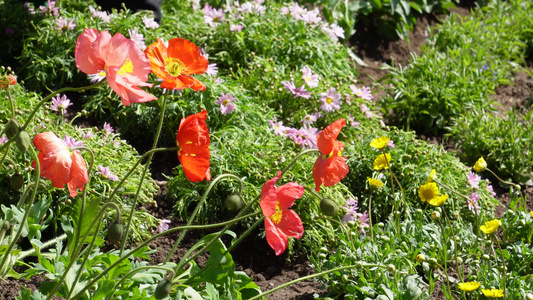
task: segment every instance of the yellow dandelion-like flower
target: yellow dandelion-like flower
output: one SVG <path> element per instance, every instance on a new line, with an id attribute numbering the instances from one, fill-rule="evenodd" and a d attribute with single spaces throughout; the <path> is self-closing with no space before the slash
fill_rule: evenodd
<path id="1" fill-rule="evenodd" d="M 388 153 L 384 153 L 386 154 L 381 154 L 377 156 L 373 163 L 373 166 L 374 170 L 378 170 L 387 169 L 389 168 L 389 164 L 391 161 L 391 155 Z"/>
<path id="2" fill-rule="evenodd" d="M 433 182 L 434 178 L 436 174 L 436 170 L 434 169 L 433 168 L 426 182 L 426 184 L 432 182 Z"/>
<path id="3" fill-rule="evenodd" d="M 369 178 L 368 179 L 368 183 L 371 190 L 379 190 L 384 184 L 379 179 Z"/>
<path id="4" fill-rule="evenodd" d="M 418 254 L 416 257 L 416 261 L 421 262 L 425 261 L 426 259 L 425 255 L 423 254 Z"/>
<path id="5" fill-rule="evenodd" d="M 497 219 L 495 219 L 485 223 L 485 224 L 480 226 L 480 229 L 486 234 L 490 234 L 497 230 L 501 225 L 501 221 Z"/>
<path id="6" fill-rule="evenodd" d="M 497 289 L 489 289 L 491 290 L 486 289 L 482 289 L 482 292 L 486 297 L 491 298 L 500 298 L 504 296 L 503 294 L 503 290 Z"/>
<path id="7" fill-rule="evenodd" d="M 476 162 L 473 168 L 476 172 L 481 172 L 485 170 L 487 166 L 487 164 L 483 157 L 480 157 Z"/>
<path id="8" fill-rule="evenodd" d="M 440 195 L 432 199 L 428 199 L 427 201 L 430 205 L 435 206 L 439 206 L 443 204 L 448 198 L 448 195 L 446 194 L 444 195 Z"/>
<path id="9" fill-rule="evenodd" d="M 460 283 L 458 285 L 459 289 L 460 289 L 466 292 L 472 292 L 477 290 L 481 285 L 481 283 L 479 282 L 474 281 L 470 282 L 466 282 Z"/>
<path id="10" fill-rule="evenodd" d="M 370 144 L 371 147 L 378 149 L 383 149 L 388 143 L 390 139 L 388 137 L 382 136 L 381 137 L 377 139 L 373 139 L 371 143 Z"/>
<path id="11" fill-rule="evenodd" d="M 425 184 L 420 187 L 418 192 L 418 196 L 419 196 L 422 202 L 424 202 L 435 199 L 439 196 L 439 191 L 436 183 L 432 182 Z"/>

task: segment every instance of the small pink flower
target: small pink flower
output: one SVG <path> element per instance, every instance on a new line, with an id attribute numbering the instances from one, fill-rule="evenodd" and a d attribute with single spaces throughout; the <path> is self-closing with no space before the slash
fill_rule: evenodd
<path id="1" fill-rule="evenodd" d="M 338 92 L 337 94 L 335 88 L 331 87 L 328 91 L 327 93 L 321 93 L 321 97 L 320 101 L 323 104 L 319 107 L 322 111 L 331 112 L 336 110 L 340 110 L 340 102 L 341 96 Z"/>
<path id="2" fill-rule="evenodd" d="M 303 125 L 309 125 L 315 123 L 317 120 L 317 116 L 313 114 L 307 114 L 302 120 Z"/>
<path id="3" fill-rule="evenodd" d="M 370 88 L 366 87 L 361 88 L 361 89 L 356 87 L 355 85 L 351 85 L 349 86 L 352 91 L 352 94 L 356 95 L 356 96 L 365 100 L 372 100 L 373 98 Z"/>
<path id="4" fill-rule="evenodd" d="M 143 50 L 146 48 L 145 39 L 144 35 L 138 31 L 136 27 L 132 28 L 134 29 L 128 29 L 128 32 L 130 36 L 130 39 L 134 41 L 137 46 L 142 50 Z"/>
<path id="5" fill-rule="evenodd" d="M 395 144 L 393 140 L 389 140 L 387 144 L 388 147 L 391 148 L 395 148 Z"/>
<path id="6" fill-rule="evenodd" d="M 275 135 L 279 135 L 284 136 L 284 131 L 285 131 L 287 127 L 283 125 L 283 122 L 281 121 L 277 122 L 277 121 L 274 117 L 274 120 L 270 120 L 269 123 L 270 126 L 274 132 Z"/>
<path id="7" fill-rule="evenodd" d="M 161 233 L 169 229 L 169 225 L 171 222 L 171 220 L 166 219 L 162 219 L 164 220 L 161 220 L 159 226 L 157 228 L 157 232 L 160 233 Z"/>
<path id="8" fill-rule="evenodd" d="M 107 136 L 113 133 L 114 131 L 114 129 L 109 123 L 105 122 L 103 126 L 104 132 L 105 130 L 105 135 Z"/>
<path id="9" fill-rule="evenodd" d="M 68 107 L 73 105 L 70 101 L 65 94 L 64 95 L 60 97 L 58 94 L 56 97 L 52 97 L 52 104 L 50 108 L 51 110 L 63 113 L 65 113 Z"/>
<path id="10" fill-rule="evenodd" d="M 470 171 L 468 175 L 467 176 L 467 181 L 472 188 L 475 189 L 479 188 L 479 183 L 481 179 L 481 177 L 480 176 L 476 174 L 471 171 Z"/>
<path id="11" fill-rule="evenodd" d="M 480 207 L 478 203 L 478 201 L 480 198 L 479 194 L 477 192 L 473 192 L 470 194 L 470 198 L 467 202 L 469 210 L 473 212 L 471 213 L 475 213 L 479 214 L 480 212 Z"/>
<path id="12" fill-rule="evenodd" d="M 215 102 L 215 103 L 220 104 L 220 108 L 221 112 L 223 115 L 231 113 L 235 108 L 235 106 L 233 103 L 236 99 L 235 97 L 228 93 L 226 94 L 222 94 Z"/>
<path id="13" fill-rule="evenodd" d="M 206 70 L 205 74 L 209 75 L 210 76 L 214 76 L 218 74 L 218 68 L 216 63 L 211 63 L 213 64 L 208 64 L 207 70 Z"/>
<path id="14" fill-rule="evenodd" d="M 53 1 L 47 0 L 45 6 L 39 6 L 41 13 L 49 13 L 55 16 L 57 16 L 59 13 L 59 7 L 55 7 L 56 1 Z"/>
<path id="15" fill-rule="evenodd" d="M 93 17 L 93 18 L 97 18 L 101 20 L 106 23 L 109 23 L 111 19 L 111 16 L 108 15 L 107 12 L 103 11 L 99 11 L 94 8 L 91 6 L 89 6 L 89 9 Z"/>
<path id="16" fill-rule="evenodd" d="M 319 83 L 318 75 L 312 73 L 312 71 L 308 66 L 304 66 L 301 70 L 301 71 L 303 75 L 302 77 L 308 86 L 309 87 L 317 87 Z"/>
<path id="17" fill-rule="evenodd" d="M 234 32 L 238 32 L 242 30 L 244 26 L 239 24 L 234 24 L 230 25 L 230 31 Z"/>
<path id="18" fill-rule="evenodd" d="M 112 173 L 109 167 L 104 167 L 101 165 L 98 166 L 99 172 L 94 173 L 96 174 L 100 174 L 104 179 L 108 179 L 112 181 L 119 181 L 119 180 L 118 176 Z"/>
<path id="19" fill-rule="evenodd" d="M 205 13 L 204 14 L 203 18 L 205 23 L 211 26 L 215 27 L 219 25 L 225 18 L 225 14 L 223 10 L 221 9 L 215 9 L 206 3 L 203 9 L 201 10 Z"/>
<path id="20" fill-rule="evenodd" d="M 82 141 L 77 141 L 77 140 L 66 135 L 65 136 L 63 140 L 69 149 L 70 148 L 85 146 L 85 143 Z"/>
<path id="21" fill-rule="evenodd" d="M 59 18 L 55 20 L 56 25 L 56 29 L 62 31 L 66 31 L 74 29 L 77 25 L 75 24 L 73 20 L 67 20 L 66 18 L 60 17 Z"/>
<path id="22" fill-rule="evenodd" d="M 2 136 L 1 138 L 0 136 L 0 146 L 4 144 L 9 140 L 6 136 Z"/>
<path id="23" fill-rule="evenodd" d="M 153 19 L 155 18 L 149 18 L 143 15 L 142 20 L 146 28 L 151 29 L 155 29 L 159 27 L 159 24 Z"/>

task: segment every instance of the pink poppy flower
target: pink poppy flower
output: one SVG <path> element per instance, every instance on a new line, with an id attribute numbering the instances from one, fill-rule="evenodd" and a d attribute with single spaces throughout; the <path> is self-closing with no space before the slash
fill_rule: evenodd
<path id="1" fill-rule="evenodd" d="M 109 85 L 121 98 L 124 105 L 128 106 L 132 103 L 139 103 L 158 99 L 138 87 L 143 86 L 152 87 L 146 81 L 151 70 L 149 62 L 142 50 L 137 47 L 134 41 L 125 38 L 122 34 L 118 33 L 112 36 L 106 30 L 99 33 L 94 29 L 86 29 L 78 38 L 75 53 L 76 65 L 83 72 L 89 75 L 100 74 L 106 78 Z"/>

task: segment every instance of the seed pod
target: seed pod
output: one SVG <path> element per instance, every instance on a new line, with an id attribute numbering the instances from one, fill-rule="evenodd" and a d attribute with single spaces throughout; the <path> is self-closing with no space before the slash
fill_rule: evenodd
<path id="1" fill-rule="evenodd" d="M 230 211 L 239 211 L 241 208 L 243 203 L 241 195 L 238 193 L 232 193 L 234 194 L 230 194 L 225 200 L 225 207 Z"/>
<path id="2" fill-rule="evenodd" d="M 123 226 L 120 222 L 114 221 L 109 225 L 107 235 L 107 239 L 110 244 L 114 244 L 123 239 L 124 230 Z"/>
<path id="3" fill-rule="evenodd" d="M 168 296 L 170 292 L 172 287 L 172 283 L 168 280 L 166 279 L 162 279 L 157 285 L 154 294 L 155 299 L 163 299 Z"/>
<path id="4" fill-rule="evenodd" d="M 323 214 L 327 216 L 335 216 L 337 213 L 339 208 L 338 207 L 337 203 L 331 199 L 327 198 L 323 198 L 320 203 L 320 208 Z"/>
<path id="5" fill-rule="evenodd" d="M 14 119 L 10 119 L 8 123 L 6 124 L 5 133 L 9 140 L 10 139 L 14 137 L 18 134 L 20 130 L 18 125 L 16 121 Z"/>
<path id="6" fill-rule="evenodd" d="M 26 152 L 29 148 L 31 144 L 31 139 L 29 135 L 26 131 L 20 131 L 16 138 L 16 144 L 18 148 L 21 152 Z"/>
<path id="7" fill-rule="evenodd" d="M 16 191 L 20 190 L 22 187 L 24 183 L 24 179 L 22 175 L 18 174 L 15 174 L 9 178 L 9 184 L 11 188 L 12 189 Z"/>

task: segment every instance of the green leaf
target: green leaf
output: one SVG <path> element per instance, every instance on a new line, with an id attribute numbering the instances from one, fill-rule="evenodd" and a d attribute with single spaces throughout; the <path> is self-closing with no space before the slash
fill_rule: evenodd
<path id="1" fill-rule="evenodd" d="M 191 287 L 187 287 L 184 291 L 184 296 L 185 294 L 186 299 L 191 300 L 203 300 L 202 296 L 195 290 Z"/>

